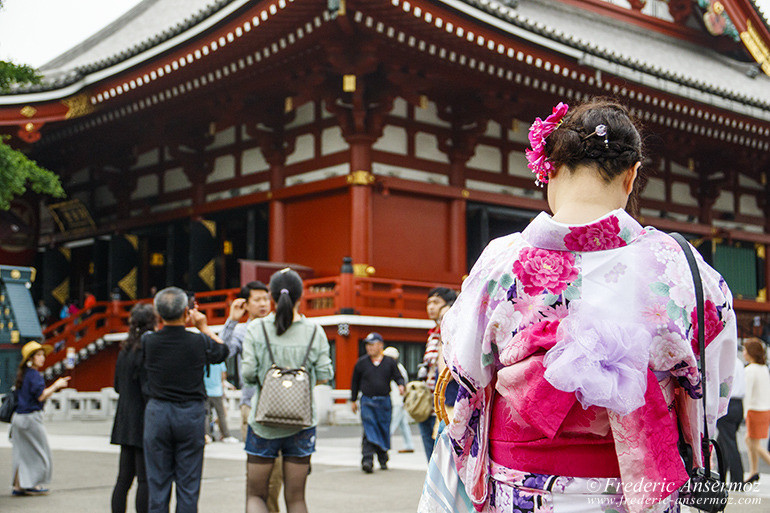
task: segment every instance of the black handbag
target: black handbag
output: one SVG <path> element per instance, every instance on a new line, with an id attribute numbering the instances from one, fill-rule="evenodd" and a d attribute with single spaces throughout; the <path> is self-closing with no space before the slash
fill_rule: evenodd
<path id="1" fill-rule="evenodd" d="M 679 450 L 690 479 L 680 490 L 680 503 L 705 512 L 716 513 L 723 511 L 728 503 L 728 491 L 725 481 L 726 473 L 722 451 L 717 442 L 709 437 L 708 424 L 706 418 L 706 384 L 704 298 L 703 287 L 696 261 L 689 244 L 681 234 L 671 232 L 670 234 L 682 248 L 692 274 L 695 290 L 698 330 L 698 339 L 700 354 L 699 369 L 701 376 L 703 409 L 704 413 L 703 424 L 703 433 L 701 443 L 704 466 L 693 468 L 693 449 L 685 442 L 680 425 Z M 718 473 L 711 470 L 710 454 L 712 445 L 717 457 Z"/>
<path id="2" fill-rule="evenodd" d="M 11 422 L 11 418 L 17 407 L 17 402 L 18 400 L 16 396 L 15 389 L 13 388 L 4 396 L 0 405 L 0 422 L 9 423 Z"/>
<path id="3" fill-rule="evenodd" d="M 292 369 L 279 367 L 275 361 L 265 326 L 264 321 L 261 322 L 271 364 L 263 379 L 255 414 L 255 421 L 266 426 L 307 428 L 312 426 L 312 391 L 309 373 L 306 368 L 307 363 L 317 328 L 312 333 L 302 365 L 298 368 Z"/>

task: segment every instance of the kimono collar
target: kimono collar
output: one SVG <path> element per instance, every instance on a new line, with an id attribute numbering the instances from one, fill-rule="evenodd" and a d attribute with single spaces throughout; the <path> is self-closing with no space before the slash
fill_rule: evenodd
<path id="1" fill-rule="evenodd" d="M 534 247 L 549 250 L 586 252 L 613 249 L 628 245 L 645 232 L 643 227 L 623 209 L 617 209 L 587 224 L 575 225 L 564 224 L 553 220 L 551 216 L 545 212 L 541 212 L 527 227 L 522 234 L 524 239 Z"/>

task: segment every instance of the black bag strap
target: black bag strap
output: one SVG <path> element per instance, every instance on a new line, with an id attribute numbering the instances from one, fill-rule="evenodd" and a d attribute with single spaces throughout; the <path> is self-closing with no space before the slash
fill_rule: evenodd
<path id="1" fill-rule="evenodd" d="M 692 275 L 695 291 L 697 316 L 698 340 L 700 354 L 699 369 L 701 378 L 701 382 L 703 409 L 703 435 L 701 439 L 702 448 L 701 448 L 707 477 L 710 473 L 710 447 L 711 441 L 709 435 L 706 417 L 707 390 L 706 381 L 705 340 L 705 316 L 703 287 L 698 266 L 689 244 L 685 238 L 679 233 L 673 232 L 669 234 L 682 248 Z M 722 469 L 721 455 L 717 456 Z"/>
<path id="2" fill-rule="evenodd" d="M 300 368 L 304 369 L 306 368 L 309 357 L 313 344 L 315 336 L 318 327 L 316 324 L 311 334 L 309 343 L 307 347 L 303 361 Z M 261 324 L 271 364 L 271 366 L 276 366 L 274 357 L 269 340 L 265 325 L 264 320 L 261 320 Z"/>

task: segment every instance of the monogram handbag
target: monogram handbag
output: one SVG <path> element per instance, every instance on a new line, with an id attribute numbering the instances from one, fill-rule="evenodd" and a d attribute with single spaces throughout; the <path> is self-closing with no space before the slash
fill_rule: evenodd
<path id="1" fill-rule="evenodd" d="M 314 340 L 315 330 L 311 336 L 302 365 L 298 368 L 291 369 L 278 366 L 275 361 L 264 322 L 261 322 L 271 364 L 263 379 L 255 416 L 255 421 L 266 426 L 306 428 L 312 426 L 312 391 L 309 373 L 306 368 L 309 355 Z"/>
<path id="2" fill-rule="evenodd" d="M 718 513 L 724 510 L 729 501 L 728 492 L 725 482 L 725 468 L 720 446 L 709 435 L 708 424 L 705 418 L 706 406 L 706 386 L 704 386 L 702 396 L 704 416 L 703 421 L 703 432 L 701 441 L 704 466 L 693 468 L 693 450 L 684 440 L 680 426 L 679 450 L 690 478 L 688 482 L 679 490 L 680 494 L 679 502 L 692 508 L 709 513 Z M 703 287 L 696 261 L 687 241 L 679 233 L 670 233 L 682 248 L 691 271 L 695 289 L 697 322 L 699 327 L 705 326 Z M 701 328 L 698 332 L 698 340 L 700 355 L 700 362 L 701 382 L 706 384 L 705 339 L 705 329 Z M 711 468 L 710 457 L 712 445 L 716 454 L 719 471 L 715 472 Z"/>

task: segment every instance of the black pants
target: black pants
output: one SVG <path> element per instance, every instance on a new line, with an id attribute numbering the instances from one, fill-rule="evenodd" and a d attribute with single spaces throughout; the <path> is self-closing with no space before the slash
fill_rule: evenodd
<path id="1" fill-rule="evenodd" d="M 205 405 L 203 400 L 183 402 L 179 403 L 150 399 L 147 404 L 145 412 L 144 437 L 144 449 L 149 495 L 149 512 L 154 513 L 168 513 L 172 483 L 176 486 L 176 513 L 196 513 L 199 498 L 205 442 L 204 437 Z"/>
<path id="2" fill-rule="evenodd" d="M 137 488 L 135 506 L 137 513 L 147 513 L 148 509 L 148 494 L 147 481 L 144 461 L 143 448 L 125 445 L 121 445 L 121 449 L 118 474 L 112 497 L 112 513 L 126 513 L 127 496 L 135 476 L 137 481 Z"/>
<path id="3" fill-rule="evenodd" d="M 381 466 L 386 465 L 388 461 L 388 452 L 379 446 L 369 441 L 364 433 L 362 440 L 362 465 L 373 465 L 373 458 L 376 453 L 378 461 Z"/>
<path id="4" fill-rule="evenodd" d="M 730 482 L 739 483 L 743 481 L 743 467 L 736 439 L 736 434 L 743 419 L 743 407 L 741 399 L 730 399 L 727 414 L 719 419 L 717 423 L 718 432 L 717 441 L 723 450 L 727 466 L 730 476 Z"/>

